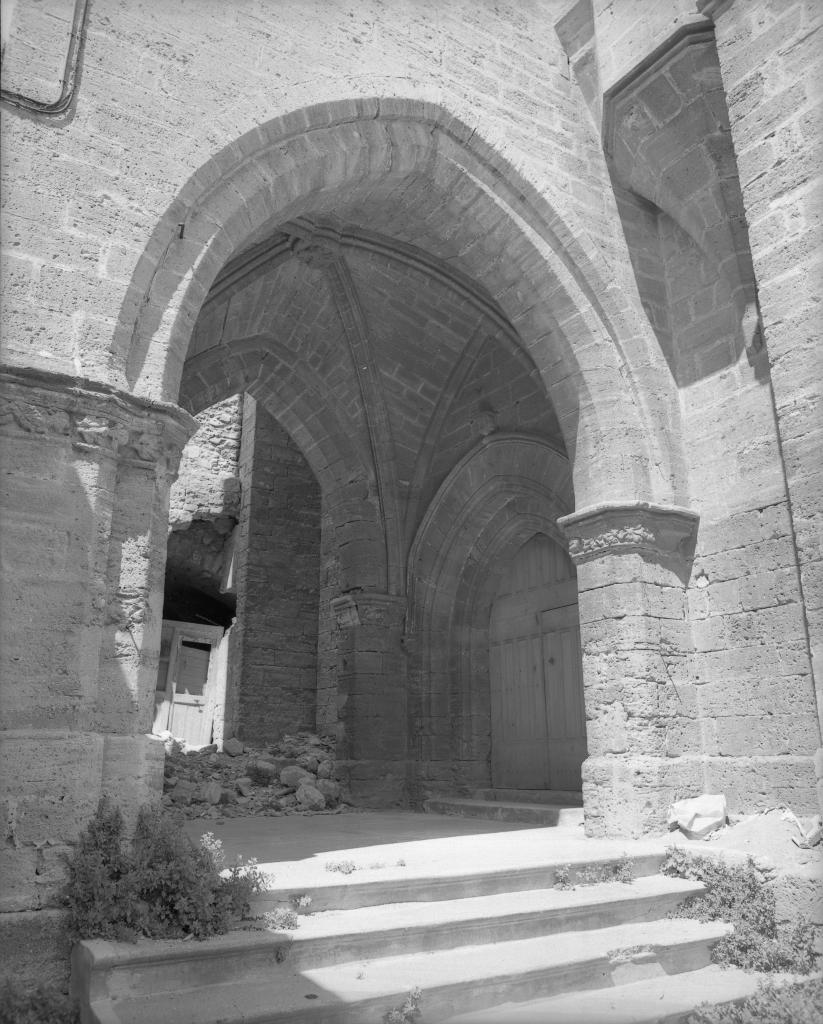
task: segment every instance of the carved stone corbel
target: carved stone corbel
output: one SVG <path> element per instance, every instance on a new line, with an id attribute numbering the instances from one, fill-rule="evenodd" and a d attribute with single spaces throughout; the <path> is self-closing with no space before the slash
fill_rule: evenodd
<path id="1" fill-rule="evenodd" d="M 677 506 L 667 506 L 640 501 L 628 503 L 604 503 L 581 510 L 559 519 L 558 524 L 569 539 L 569 554 L 577 565 L 608 554 L 618 554 L 638 552 L 656 558 L 689 558 L 694 548 L 699 520 L 698 514 L 688 509 Z"/>
<path id="2" fill-rule="evenodd" d="M 176 473 L 183 446 L 197 427 L 197 421 L 178 406 L 151 402 L 89 381 L 40 370 L 9 368 L 0 371 L 0 429 L 70 443 L 74 450 L 94 457 L 115 458 L 172 478 Z"/>

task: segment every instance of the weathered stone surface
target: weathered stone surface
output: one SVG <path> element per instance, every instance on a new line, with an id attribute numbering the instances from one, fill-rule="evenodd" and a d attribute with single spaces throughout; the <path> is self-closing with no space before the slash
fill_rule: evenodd
<path id="1" fill-rule="evenodd" d="M 224 741 L 223 748 L 223 752 L 232 757 L 240 756 L 244 752 L 245 748 L 242 742 L 237 739 L 232 737 Z"/>
<path id="2" fill-rule="evenodd" d="M 191 802 L 197 792 L 197 787 L 192 783 L 187 780 L 179 779 L 170 793 L 170 798 L 174 803 L 187 804 Z"/>
<path id="3" fill-rule="evenodd" d="M 315 786 L 305 782 L 300 785 L 295 794 L 298 804 L 302 809 L 316 811 L 325 809 L 326 804 L 326 800 L 323 793 Z"/>
<path id="4" fill-rule="evenodd" d="M 247 777 L 243 777 L 236 780 L 235 785 L 237 790 L 243 797 L 247 798 L 251 796 L 254 788 L 252 780 Z"/>
<path id="5" fill-rule="evenodd" d="M 223 795 L 223 789 L 219 782 L 213 781 L 209 781 L 202 786 L 199 795 L 201 800 L 207 803 L 215 805 L 221 802 Z"/>
<path id="6" fill-rule="evenodd" d="M 339 799 L 341 790 L 339 783 L 327 778 L 318 778 L 315 785 L 317 790 L 323 795 L 327 803 L 331 804 L 335 803 Z"/>
<path id="7" fill-rule="evenodd" d="M 316 776 L 312 773 L 296 765 L 284 768 L 280 774 L 280 780 L 282 784 L 290 787 L 296 789 L 305 783 L 312 784 L 316 781 Z"/>
<path id="8" fill-rule="evenodd" d="M 276 779 L 284 765 L 280 765 L 276 762 L 265 758 L 260 758 L 253 762 L 255 769 L 264 776 L 271 780 Z"/>
<path id="9" fill-rule="evenodd" d="M 316 774 L 320 761 L 317 755 L 312 753 L 311 754 L 307 753 L 298 757 L 298 764 L 310 773 Z"/>

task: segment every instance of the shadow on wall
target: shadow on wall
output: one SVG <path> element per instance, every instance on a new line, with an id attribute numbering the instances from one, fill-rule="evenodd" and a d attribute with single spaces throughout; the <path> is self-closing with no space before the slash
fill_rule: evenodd
<path id="1" fill-rule="evenodd" d="M 756 363 L 758 379 L 765 380 L 757 355 L 762 345 L 754 275 L 740 183 L 713 31 L 700 24 L 685 26 L 657 60 L 630 73 L 604 95 L 603 144 L 641 300 L 678 387 L 684 387 L 736 363 L 745 349 Z"/>

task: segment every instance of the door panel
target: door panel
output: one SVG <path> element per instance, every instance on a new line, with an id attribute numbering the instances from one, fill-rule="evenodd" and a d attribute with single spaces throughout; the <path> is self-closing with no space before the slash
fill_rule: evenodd
<path id="1" fill-rule="evenodd" d="M 215 703 L 215 688 L 222 682 L 225 691 L 225 678 L 218 680 L 216 661 L 213 654 L 225 631 L 219 626 L 163 620 L 160 661 L 155 694 L 155 716 L 153 731 L 159 733 L 167 729 L 178 739 L 183 740 L 192 746 L 203 746 L 211 741 Z"/>
<path id="2" fill-rule="evenodd" d="M 211 644 L 181 638 L 177 654 L 175 689 L 171 729 L 175 737 L 193 745 L 204 745 L 210 741 L 211 722 L 205 713 L 206 696 L 205 689 L 208 678 Z"/>
<path id="3" fill-rule="evenodd" d="M 518 552 L 500 586 L 490 619 L 490 680 L 493 784 L 500 788 L 580 790 L 580 766 L 586 754 L 578 615 L 574 569 L 565 552 L 547 537 L 538 535 Z"/>
<path id="4" fill-rule="evenodd" d="M 552 789 L 578 791 L 581 786 L 581 766 L 586 754 L 586 743 L 578 616 L 577 605 L 544 611 L 541 616 L 546 687 L 550 770 Z"/>
<path id="5" fill-rule="evenodd" d="M 158 674 L 155 692 L 155 715 L 153 727 L 153 733 L 159 733 L 168 729 L 173 698 L 173 689 L 171 681 L 170 668 L 171 651 L 174 638 L 174 624 L 163 621 L 162 626 Z"/>

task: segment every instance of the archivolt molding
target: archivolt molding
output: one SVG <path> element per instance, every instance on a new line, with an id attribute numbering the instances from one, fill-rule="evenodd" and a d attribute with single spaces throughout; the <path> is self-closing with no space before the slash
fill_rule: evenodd
<path id="1" fill-rule="evenodd" d="M 608 555 L 634 553 L 638 552 L 656 557 L 687 557 L 694 546 L 699 520 L 698 514 L 686 508 L 638 502 L 627 504 L 604 504 L 581 510 L 561 518 L 557 521 L 569 540 L 569 553 L 576 565 Z"/>
<path id="2" fill-rule="evenodd" d="M 428 614 L 426 607 L 436 598 L 444 595 L 439 581 L 450 566 L 455 577 L 462 575 L 464 564 L 489 522 L 502 507 L 509 508 L 521 498 L 537 497 L 545 515 L 548 530 L 562 544 L 564 535 L 552 524 L 572 504 L 570 466 L 564 454 L 544 439 L 522 435 L 501 433 L 487 436 L 457 464 L 441 486 L 423 518 L 410 551 L 408 565 L 410 604 L 419 625 Z"/>
<path id="3" fill-rule="evenodd" d="M 15 370 L 0 371 L 0 427 L 7 435 L 14 432 L 39 436 L 46 440 L 67 441 L 75 451 L 98 458 L 109 458 L 170 477 L 176 474 L 183 447 L 198 425 L 192 416 L 179 407 L 152 402 L 81 379 L 35 370 Z"/>
<path id="4" fill-rule="evenodd" d="M 223 267 L 248 240 L 271 225 L 272 233 L 310 210 L 313 197 L 321 197 L 327 209 L 337 193 L 344 199 L 353 191 L 367 199 L 377 186 L 397 186 L 412 174 L 426 175 L 433 180 L 463 180 L 478 198 L 480 223 L 491 218 L 510 239 L 509 257 L 529 293 L 544 297 L 533 304 L 512 293 L 498 273 L 491 279 L 480 266 L 467 268 L 484 285 L 501 293 L 505 316 L 515 325 L 524 317 L 522 333 L 568 432 L 567 447 L 574 458 L 576 441 L 582 437 L 579 486 L 596 494 L 588 459 L 618 432 L 655 448 L 646 452 L 644 497 L 680 489 L 683 459 L 660 440 L 665 432 L 639 373 L 626 364 L 630 356 L 648 365 L 647 324 L 638 310 L 630 311 L 596 248 L 585 244 L 539 191 L 474 131 L 444 110 L 409 99 L 379 98 L 326 103 L 273 120 L 236 142 L 191 176 L 156 228 L 132 280 L 117 333 L 115 358 L 127 357 L 126 377 L 139 392 L 177 394 L 179 370 L 198 310 Z M 600 400 L 603 388 L 600 371 L 608 366 L 623 400 Z M 579 358 L 593 340 L 602 349 L 595 374 Z M 623 423 L 615 424 L 610 410 L 620 405 Z M 210 210 L 221 208 L 219 225 Z"/>

